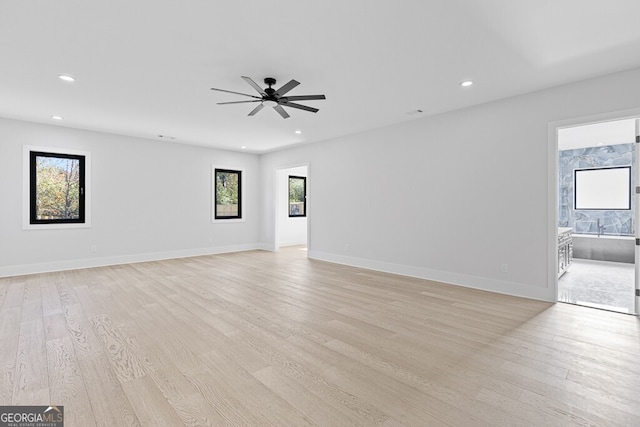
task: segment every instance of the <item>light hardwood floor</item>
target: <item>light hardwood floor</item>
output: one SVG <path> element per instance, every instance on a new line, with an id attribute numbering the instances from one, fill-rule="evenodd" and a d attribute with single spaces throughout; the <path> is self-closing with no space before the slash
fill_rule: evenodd
<path id="1" fill-rule="evenodd" d="M 125 265 L 0 279 L 0 405 L 65 405 L 66 427 L 215 425 L 262 426 L 441 425 L 466 426 L 640 425 L 640 323 L 636 317 L 563 304 L 551 304 L 310 260 L 298 247 L 275 253 L 259 251 Z"/>

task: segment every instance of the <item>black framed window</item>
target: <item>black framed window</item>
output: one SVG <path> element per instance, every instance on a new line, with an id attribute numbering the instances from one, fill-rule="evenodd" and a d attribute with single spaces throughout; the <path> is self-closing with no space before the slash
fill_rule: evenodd
<path id="1" fill-rule="evenodd" d="M 222 169 L 215 168 L 215 173 L 215 219 L 238 219 L 242 218 L 242 172 L 238 170 Z"/>
<path id="2" fill-rule="evenodd" d="M 289 194 L 288 212 L 290 217 L 306 217 L 306 177 L 294 176 L 289 176 L 288 184 Z"/>
<path id="3" fill-rule="evenodd" d="M 85 156 L 81 155 L 48 152 L 30 151 L 30 224 L 85 223 Z"/>

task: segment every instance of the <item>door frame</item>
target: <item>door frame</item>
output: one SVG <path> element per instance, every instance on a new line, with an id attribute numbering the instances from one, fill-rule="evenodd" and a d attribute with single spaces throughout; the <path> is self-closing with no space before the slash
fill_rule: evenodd
<path id="1" fill-rule="evenodd" d="M 559 169 L 558 142 L 558 130 L 563 128 L 607 122 L 617 120 L 636 118 L 640 118 L 640 107 L 630 109 L 572 118 L 550 122 L 548 126 L 548 186 L 547 190 L 548 196 L 548 218 L 547 247 L 548 265 L 547 287 L 552 293 L 553 301 L 558 303 L 558 256 L 557 251 L 558 231 L 557 227 L 558 217 L 558 173 Z M 636 256 L 635 269 L 635 287 L 639 290 L 639 275 L 640 266 L 638 262 L 640 255 L 640 247 L 636 244 L 635 249 Z M 636 216 L 640 210 L 640 195 L 634 192 L 636 204 Z M 640 297 L 635 297 L 636 316 L 640 316 Z M 636 238 L 640 238 L 640 223 L 636 222 Z M 636 173 L 640 172 L 640 165 L 636 162 Z M 638 159 L 639 145 L 636 149 L 636 157 Z M 636 185 L 640 186 L 637 181 Z"/>
<path id="2" fill-rule="evenodd" d="M 635 141 L 636 145 L 635 156 L 635 162 L 636 166 L 635 177 L 636 188 L 633 192 L 635 200 L 635 204 L 634 221 L 636 226 L 635 229 L 635 263 L 634 288 L 635 296 L 634 300 L 635 304 L 635 314 L 640 317 L 640 115 L 635 120 Z"/>
<path id="3" fill-rule="evenodd" d="M 309 199 L 310 177 L 310 163 L 307 162 L 303 163 L 298 163 L 285 166 L 279 166 L 274 169 L 274 215 L 273 219 L 274 241 L 273 249 L 276 253 L 280 248 L 280 232 L 279 217 L 282 212 L 283 208 L 279 203 L 281 194 L 279 184 L 279 179 L 286 170 L 302 167 L 306 167 L 306 176 L 307 180 L 306 193 L 306 217 L 307 225 L 306 229 L 307 245 L 306 243 L 308 249 L 310 246 L 310 225 L 311 221 L 309 213 Z"/>

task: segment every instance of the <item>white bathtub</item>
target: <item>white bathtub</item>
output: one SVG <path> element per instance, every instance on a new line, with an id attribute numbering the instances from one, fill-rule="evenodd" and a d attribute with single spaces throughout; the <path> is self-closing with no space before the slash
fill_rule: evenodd
<path id="1" fill-rule="evenodd" d="M 632 236 L 622 236 L 600 235 L 600 236 L 588 234 L 573 234 L 573 257 L 575 258 L 628 263 L 634 263 L 635 255 L 635 238 Z"/>

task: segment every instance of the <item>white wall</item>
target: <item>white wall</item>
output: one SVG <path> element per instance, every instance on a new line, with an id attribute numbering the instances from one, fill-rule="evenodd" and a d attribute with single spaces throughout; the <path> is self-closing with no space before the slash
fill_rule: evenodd
<path id="1" fill-rule="evenodd" d="M 276 247 L 275 171 L 293 165 L 309 164 L 309 257 L 316 258 L 512 294 L 554 300 L 554 284 L 555 140 L 550 144 L 549 124 L 640 107 L 640 69 L 603 77 L 319 143 L 305 145 L 260 156 L 0 119 L 0 276 L 42 271 L 257 248 Z M 22 230 L 22 149 L 23 144 L 90 151 L 92 155 L 92 228 L 67 230 Z M 211 164 L 246 169 L 246 192 L 245 197 L 246 223 L 211 224 Z"/>
<path id="2" fill-rule="evenodd" d="M 299 167 L 284 169 L 277 171 L 277 195 L 278 203 L 277 207 L 278 235 L 278 246 L 286 246 L 307 244 L 307 217 L 289 217 L 288 212 L 288 176 L 292 176 L 307 177 L 307 166 L 301 166 Z"/>
<path id="3" fill-rule="evenodd" d="M 55 126 L 0 119 L 0 276 L 136 261 L 259 248 L 259 210 L 258 199 L 259 157 L 255 155 L 71 129 Z M 30 145 L 91 151 L 92 159 L 92 226 L 86 229 L 56 230 L 22 230 L 23 145 Z M 229 224 L 211 223 L 211 168 L 212 164 L 245 169 L 245 222 Z"/>
<path id="4" fill-rule="evenodd" d="M 435 116 L 332 140 L 262 155 L 261 206 L 261 238 L 267 247 L 273 240 L 273 174 L 268 171 L 281 165 L 309 162 L 312 175 L 313 215 L 309 230 L 309 257 L 404 274 L 505 293 L 549 300 L 555 299 L 553 221 L 549 213 L 554 211 L 548 192 L 555 188 L 553 164 L 549 162 L 555 154 L 555 140 L 550 144 L 548 129 L 550 122 L 640 107 L 640 69 L 629 71 Z"/>

